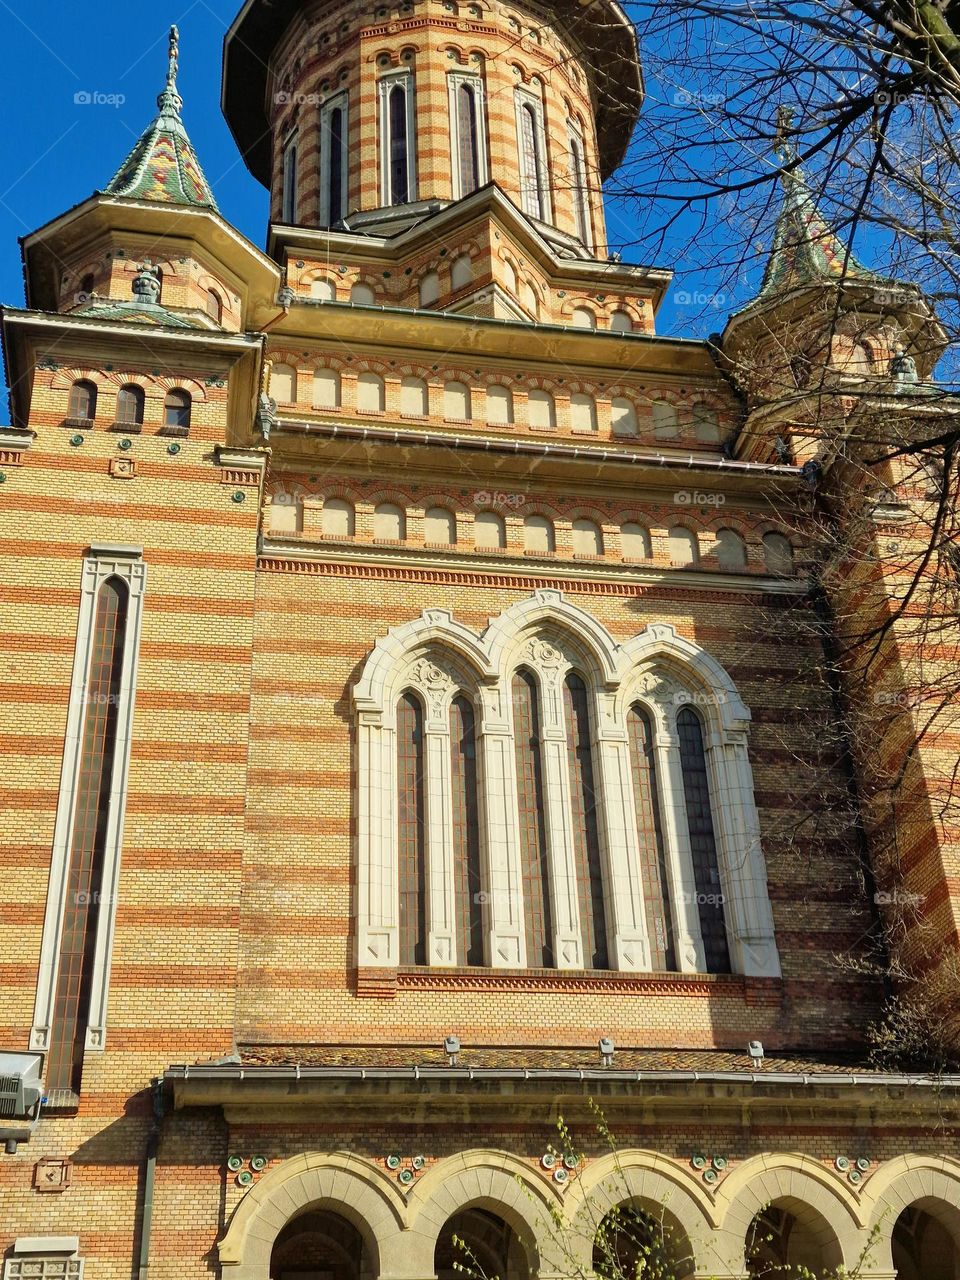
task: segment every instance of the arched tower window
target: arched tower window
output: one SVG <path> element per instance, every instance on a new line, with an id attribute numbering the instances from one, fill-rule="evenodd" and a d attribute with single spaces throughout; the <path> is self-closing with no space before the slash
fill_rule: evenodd
<path id="1" fill-rule="evenodd" d="M 477 779 L 477 746 L 474 708 L 468 698 L 460 694 L 453 700 L 450 711 L 454 866 L 457 883 L 455 889 L 456 915 L 456 955 L 458 963 L 478 966 L 483 964 L 483 935 L 481 863 Z"/>
<path id="2" fill-rule="evenodd" d="M 334 227 L 346 216 L 347 207 L 348 146 L 347 94 L 341 93 L 323 104 L 320 113 L 320 221 L 323 226 Z"/>
<path id="3" fill-rule="evenodd" d="M 728 973 L 730 968 L 723 895 L 713 820 L 702 724 L 697 713 L 687 706 L 678 712 L 677 721 L 686 816 L 693 862 L 695 886 L 707 971 L 714 973 Z"/>
<path id="4" fill-rule="evenodd" d="M 487 180 L 486 169 L 485 129 L 482 82 L 478 75 L 455 72 L 448 77 L 451 138 L 453 155 L 451 173 L 454 198 L 463 198 L 475 190 Z"/>
<path id="5" fill-rule="evenodd" d="M 631 707 L 627 719 L 645 916 L 651 951 L 651 962 L 654 970 L 673 970 L 677 967 L 675 954 L 659 790 L 652 724 L 648 712 L 639 704 Z"/>
<path id="6" fill-rule="evenodd" d="M 183 431 L 188 430 L 191 422 L 192 404 L 192 399 L 188 391 L 176 388 L 167 393 L 164 403 L 164 424 L 166 428 Z"/>
<path id="7" fill-rule="evenodd" d="M 397 808 L 399 871 L 399 960 L 401 965 L 425 965 L 427 960 L 426 908 L 427 902 L 424 778 L 424 737 L 423 708 L 413 692 L 406 692 L 397 704 Z"/>
<path id="8" fill-rule="evenodd" d="M 284 145 L 282 161 L 282 188 L 281 221 L 289 225 L 296 224 L 297 215 L 298 173 L 298 136 L 295 131 L 287 140 Z"/>
<path id="9" fill-rule="evenodd" d="M 532 967 L 553 967 L 553 926 L 550 903 L 550 879 L 546 828 L 539 698 L 536 680 L 528 670 L 522 668 L 513 678 L 512 691 L 521 859 L 527 964 Z"/>
<path id="10" fill-rule="evenodd" d="M 412 74 L 405 70 L 382 78 L 379 83 L 381 110 L 381 178 L 383 205 L 405 204 L 416 199 L 414 168 L 414 123 Z"/>
<path id="11" fill-rule="evenodd" d="M 208 316 L 218 324 L 222 324 L 223 306 L 222 301 L 218 293 L 214 289 L 207 290 L 206 301 L 206 311 Z"/>
<path id="12" fill-rule="evenodd" d="M 571 122 L 568 127 L 569 153 L 569 176 L 577 236 L 586 249 L 592 249 L 592 241 L 589 196 L 587 184 L 583 140 L 575 126 Z"/>
<path id="13" fill-rule="evenodd" d="M 143 425 L 145 405 L 145 392 L 141 386 L 134 384 L 129 384 L 122 387 L 118 393 L 116 422 L 130 426 Z"/>
<path id="14" fill-rule="evenodd" d="M 77 422 L 93 421 L 96 417 L 97 395 L 97 389 L 96 384 L 88 380 L 79 380 L 72 385 L 68 403 L 68 418 Z"/>
<path id="15" fill-rule="evenodd" d="M 572 820 L 584 966 L 600 969 L 609 968 L 600 842 L 587 691 L 584 680 L 572 671 L 564 680 L 564 705 L 571 790 Z"/>
<path id="16" fill-rule="evenodd" d="M 525 91 L 518 91 L 517 104 L 517 115 L 523 210 L 529 215 L 544 222 L 549 218 L 548 191 L 546 177 L 546 153 L 542 106 L 541 101 Z"/>

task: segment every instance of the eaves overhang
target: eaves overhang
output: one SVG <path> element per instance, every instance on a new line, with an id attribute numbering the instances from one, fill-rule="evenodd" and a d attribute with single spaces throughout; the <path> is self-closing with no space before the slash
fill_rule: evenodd
<path id="1" fill-rule="evenodd" d="M 889 1073 L 820 1073 L 597 1069 L 434 1067 L 331 1067 L 219 1065 L 197 1066 L 172 1064 L 161 1077 L 176 1109 L 218 1106 L 238 1116 L 312 1112 L 342 1115 L 375 1109 L 396 1116 L 411 1106 L 429 1100 L 430 1114 L 476 1114 L 518 1113 L 527 1107 L 542 1117 L 561 1102 L 569 1119 L 580 1109 L 589 1114 L 589 1100 L 600 1100 L 608 1116 L 640 1106 L 671 1115 L 692 1106 L 809 1113 L 810 1106 L 862 1115 L 866 1109 L 906 1111 L 915 1118 L 927 1112 L 949 1116 L 960 1102 L 960 1076 Z"/>

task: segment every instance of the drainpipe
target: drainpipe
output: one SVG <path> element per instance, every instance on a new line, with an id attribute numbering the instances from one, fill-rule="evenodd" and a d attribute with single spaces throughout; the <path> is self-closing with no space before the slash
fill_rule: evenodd
<path id="1" fill-rule="evenodd" d="M 164 1111 L 162 1081 L 157 1077 L 152 1083 L 153 1122 L 147 1139 L 144 1170 L 144 1185 L 139 1248 L 138 1280 L 147 1280 L 148 1275 L 155 1179 L 156 1163 L 160 1132 Z"/>

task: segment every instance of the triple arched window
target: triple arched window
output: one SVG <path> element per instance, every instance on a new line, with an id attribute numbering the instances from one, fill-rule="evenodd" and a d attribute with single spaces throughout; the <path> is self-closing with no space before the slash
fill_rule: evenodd
<path id="1" fill-rule="evenodd" d="M 370 656 L 355 692 L 359 737 L 358 887 L 359 893 L 358 963 L 363 967 L 471 965 L 510 968 L 779 974 L 746 741 L 749 714 L 720 666 L 668 626 L 655 625 L 618 647 L 596 620 L 550 591 L 542 591 L 499 616 L 479 638 L 438 609 L 392 631 Z"/>

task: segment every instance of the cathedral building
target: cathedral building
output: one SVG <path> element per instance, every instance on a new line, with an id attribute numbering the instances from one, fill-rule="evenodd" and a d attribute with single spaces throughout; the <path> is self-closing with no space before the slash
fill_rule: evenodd
<path id="1" fill-rule="evenodd" d="M 219 209 L 184 124 L 175 30 L 158 113 L 111 181 L 21 242 L 27 300 L 1 313 L 12 422 L 0 431 L 6 781 L 0 848 L 0 1251 L 6 1280 L 453 1280 L 460 1267 L 503 1280 L 614 1276 L 603 1222 L 633 1223 L 612 1246 L 625 1275 L 658 1229 L 678 1279 L 851 1271 L 876 1280 L 960 1278 L 960 1076 L 875 1065 L 865 1035 L 891 994 L 867 957 L 891 895 L 913 894 L 947 979 L 960 961 L 960 839 L 926 803 L 956 759 L 920 737 L 897 692 L 911 658 L 893 627 L 874 701 L 897 708 L 915 797 L 896 820 L 906 877 L 894 892 L 873 857 L 889 819 L 870 797 L 870 759 L 822 755 L 843 695 L 823 679 L 824 628 L 796 624 L 811 593 L 813 523 L 829 503 L 839 450 L 867 398 L 906 424 L 931 411 L 922 392 L 946 338 L 926 303 L 850 260 L 796 171 L 784 179 L 782 210 L 760 294 L 708 342 L 658 336 L 655 320 L 672 272 L 623 262 L 608 249 L 600 184 L 621 164 L 644 96 L 635 32 L 614 0 L 246 1 L 224 42 L 223 109 L 245 164 L 272 194 L 266 252 L 244 239 Z M 898 579 L 864 566 L 821 588 L 838 618 L 885 608 Z M 893 472 L 861 524 L 876 545 L 908 534 L 917 496 Z M 804 390 L 815 362 L 842 392 L 826 432 Z M 855 793 L 865 802 L 859 833 L 822 823 Z M 808 344 L 825 314 L 839 316 L 819 357 Z"/>

